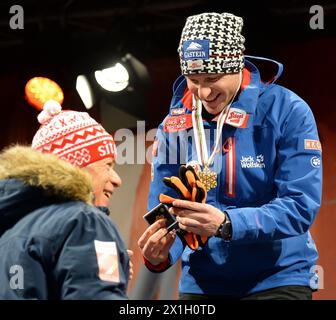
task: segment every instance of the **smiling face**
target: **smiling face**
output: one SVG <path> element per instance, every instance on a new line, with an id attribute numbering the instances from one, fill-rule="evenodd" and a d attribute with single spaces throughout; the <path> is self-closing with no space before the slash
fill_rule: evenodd
<path id="1" fill-rule="evenodd" d="M 214 115 L 219 113 L 223 110 L 225 106 L 229 104 L 237 89 L 240 83 L 240 77 L 239 73 L 227 74 L 221 73 L 219 74 L 200 74 L 190 75 L 186 76 L 187 81 L 187 85 L 191 92 L 202 101 L 202 103 L 205 108 L 209 113 Z"/>
<path id="2" fill-rule="evenodd" d="M 93 189 L 95 197 L 95 206 L 101 206 L 108 207 L 109 201 L 116 188 L 120 187 L 122 182 L 121 179 L 114 169 L 114 158 L 105 158 L 90 164 L 85 168 L 91 176 L 93 181 Z"/>

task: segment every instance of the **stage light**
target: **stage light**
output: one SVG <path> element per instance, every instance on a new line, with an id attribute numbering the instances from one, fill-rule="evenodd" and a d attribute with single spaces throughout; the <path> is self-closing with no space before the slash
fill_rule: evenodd
<path id="1" fill-rule="evenodd" d="M 63 103 L 64 97 L 63 91 L 57 83 L 47 78 L 41 77 L 34 77 L 28 81 L 25 87 L 25 97 L 29 104 L 41 111 L 45 102 L 51 99 L 55 100 L 61 104 Z"/>
<path id="2" fill-rule="evenodd" d="M 132 77 L 131 82 L 134 87 L 141 89 L 147 89 L 151 84 L 149 73 L 147 67 L 139 60 L 131 54 L 127 53 L 121 60 L 128 70 Z"/>
<path id="3" fill-rule="evenodd" d="M 114 92 L 118 92 L 123 90 L 128 86 L 129 82 L 129 74 L 126 68 L 120 63 L 116 63 L 114 66 L 101 70 L 95 71 L 95 76 L 96 80 L 102 88 L 103 88 L 108 91 Z"/>
<path id="4" fill-rule="evenodd" d="M 85 105 L 86 109 L 91 109 L 94 104 L 94 98 L 92 90 L 88 80 L 87 79 L 84 75 L 78 75 L 76 81 L 76 89 L 84 105 Z"/>
<path id="5" fill-rule="evenodd" d="M 150 88 L 151 83 L 149 74 L 146 65 L 129 53 L 125 52 L 113 53 L 113 51 L 103 55 L 99 55 L 94 59 L 87 59 L 76 66 L 75 70 L 77 80 L 74 84 L 86 108 L 93 103 L 87 103 L 85 96 L 91 96 L 95 100 L 93 107 L 100 110 L 102 114 L 110 114 L 107 108 L 119 109 L 125 115 L 129 115 L 137 119 L 142 119 L 146 118 L 147 114 L 146 108 L 147 104 L 147 98 L 146 93 Z M 113 127 L 122 126 L 122 121 L 115 119 L 116 123 Z M 80 86 L 85 86 L 86 89 L 79 89 Z M 105 120 L 108 122 L 112 121 L 109 117 Z M 88 60 L 92 61 L 92 65 L 87 63 Z M 91 88 L 91 95 L 88 94 L 89 88 Z M 79 76 L 86 76 L 86 80 Z M 125 126 L 129 126 L 128 122 Z"/>

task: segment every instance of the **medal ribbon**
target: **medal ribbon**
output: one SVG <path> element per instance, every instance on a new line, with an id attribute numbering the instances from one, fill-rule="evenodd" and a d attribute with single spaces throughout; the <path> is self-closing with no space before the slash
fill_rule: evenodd
<path id="1" fill-rule="evenodd" d="M 198 161 L 201 165 L 205 167 L 210 167 L 213 163 L 217 148 L 218 148 L 224 124 L 227 118 L 232 103 L 238 92 L 241 85 L 242 79 L 242 74 L 240 71 L 240 76 L 239 85 L 229 104 L 225 107 L 224 107 L 219 116 L 217 122 L 216 134 L 215 139 L 215 146 L 209 158 L 204 128 L 202 116 L 202 103 L 194 94 L 193 97 L 192 119 L 194 131 L 193 129 Z"/>

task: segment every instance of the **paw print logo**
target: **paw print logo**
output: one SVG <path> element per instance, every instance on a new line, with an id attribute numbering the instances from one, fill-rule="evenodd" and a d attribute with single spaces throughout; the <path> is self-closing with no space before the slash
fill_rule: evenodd
<path id="1" fill-rule="evenodd" d="M 261 153 L 260 155 L 257 155 L 256 160 L 258 163 L 263 163 L 264 161 L 264 157 Z"/>
<path id="2" fill-rule="evenodd" d="M 315 156 L 311 158 L 311 165 L 316 168 L 319 168 L 321 165 L 321 159 L 318 157 Z"/>

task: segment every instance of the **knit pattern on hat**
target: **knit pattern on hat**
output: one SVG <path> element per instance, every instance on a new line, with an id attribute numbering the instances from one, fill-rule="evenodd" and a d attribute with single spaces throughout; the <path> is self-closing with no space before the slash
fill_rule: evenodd
<path id="1" fill-rule="evenodd" d="M 105 129 L 85 112 L 78 112 L 70 110 L 62 110 L 61 106 L 55 101 L 48 101 L 45 105 L 43 110 L 37 118 L 41 124 L 32 141 L 32 149 L 37 150 L 43 153 L 49 153 L 53 154 L 77 167 L 84 167 L 89 164 L 108 157 L 116 158 L 116 147 L 113 139 L 111 135 L 105 131 Z"/>
<path id="2" fill-rule="evenodd" d="M 245 39 L 241 34 L 243 23 L 242 18 L 229 13 L 202 13 L 202 14 L 191 16 L 187 18 L 186 23 L 182 31 L 180 42 L 178 50 L 180 58 L 181 71 L 183 75 L 206 73 L 236 73 L 242 70 L 244 66 L 244 57 L 243 52 L 245 49 L 244 45 Z"/>

